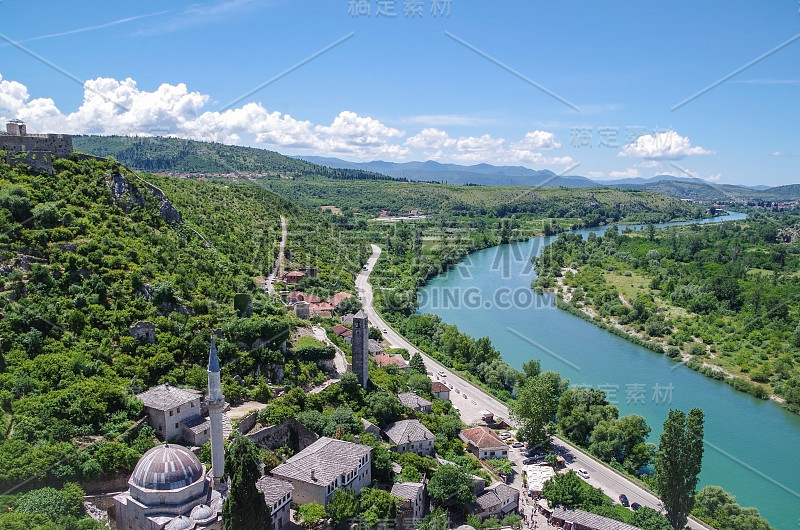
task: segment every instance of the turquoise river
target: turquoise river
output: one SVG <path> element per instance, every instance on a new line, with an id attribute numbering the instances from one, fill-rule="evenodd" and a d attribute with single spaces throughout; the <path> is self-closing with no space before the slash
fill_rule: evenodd
<path id="1" fill-rule="evenodd" d="M 536 237 L 528 241 L 490 248 L 469 255 L 448 272 L 431 279 L 419 292 L 420 313 L 433 313 L 474 337 L 488 336 L 507 362 L 518 369 L 529 359 L 540 358 L 543 369 L 556 371 L 573 384 L 603 389 L 623 414 L 635 413 L 644 416 L 653 429 L 649 441 L 657 442 L 670 407 L 683 410 L 699 407 L 705 411 L 705 450 L 700 485 L 717 484 L 734 494 L 742 506 L 754 506 L 779 530 L 800 528 L 800 417 L 784 410 L 779 405 L 736 391 L 724 383 L 707 378 L 666 357 L 634 344 L 554 306 L 552 294 L 536 295 L 529 287 L 535 275 L 530 262 L 553 238 Z M 745 218 L 741 213 L 710 219 L 703 222 L 719 222 Z M 602 234 L 603 228 L 578 231 L 585 236 L 592 231 Z"/>

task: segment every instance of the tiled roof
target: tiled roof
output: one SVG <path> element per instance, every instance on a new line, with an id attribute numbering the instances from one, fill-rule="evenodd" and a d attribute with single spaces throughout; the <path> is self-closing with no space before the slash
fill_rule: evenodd
<path id="1" fill-rule="evenodd" d="M 144 406 L 150 408 L 158 410 L 169 410 L 198 399 L 200 397 L 199 392 L 181 389 L 166 384 L 162 384 L 136 395 L 142 401 Z"/>
<path id="2" fill-rule="evenodd" d="M 378 365 L 383 367 L 385 366 L 394 365 L 400 368 L 409 368 L 405 361 L 401 358 L 394 357 L 389 355 L 385 353 L 381 353 L 381 354 L 374 356 L 373 359 Z"/>
<path id="3" fill-rule="evenodd" d="M 403 482 L 393 484 L 390 494 L 396 497 L 409 500 L 416 500 L 419 490 L 424 487 L 422 483 L 412 482 Z"/>
<path id="4" fill-rule="evenodd" d="M 280 501 L 288 493 L 294 491 L 294 486 L 289 482 L 269 476 L 262 476 L 256 483 L 256 489 L 264 494 L 267 505 L 272 506 Z"/>
<path id="5" fill-rule="evenodd" d="M 401 393 L 397 395 L 399 402 L 404 405 L 416 410 L 422 408 L 429 407 L 433 404 L 431 402 L 415 394 L 411 393 Z"/>
<path id="6" fill-rule="evenodd" d="M 350 293 L 346 292 L 339 292 L 334 295 L 328 299 L 328 302 L 335 307 L 339 305 L 343 301 L 349 298 L 351 298 L 354 296 Z"/>
<path id="7" fill-rule="evenodd" d="M 496 492 L 489 490 L 478 496 L 471 506 L 473 511 L 482 510 L 486 510 L 500 505 L 501 501 Z"/>
<path id="8" fill-rule="evenodd" d="M 485 490 L 484 493 L 477 497 L 476 501 L 472 504 L 473 512 L 477 509 L 484 510 L 497 506 L 505 505 L 513 499 L 519 499 L 519 491 L 501 482 Z"/>
<path id="9" fill-rule="evenodd" d="M 380 343 L 374 339 L 369 339 L 368 342 L 368 351 L 371 353 L 380 353 L 384 352 L 384 350 Z"/>
<path id="10" fill-rule="evenodd" d="M 481 449 L 500 447 L 506 448 L 507 444 L 501 439 L 490 429 L 486 427 L 476 427 L 460 431 L 460 435 L 462 439 Z"/>
<path id="11" fill-rule="evenodd" d="M 580 525 L 597 530 L 636 530 L 638 527 L 595 514 L 575 509 L 567 509 L 560 507 L 556 507 L 553 511 L 551 516 L 559 519 L 571 521 Z"/>
<path id="12" fill-rule="evenodd" d="M 343 325 L 335 325 L 337 326 L 333 326 L 332 330 L 334 334 L 338 336 L 342 336 L 345 332 L 350 331 L 351 331 L 349 328 Z"/>
<path id="13" fill-rule="evenodd" d="M 298 480 L 322 486 L 334 481 L 339 475 L 356 470 L 359 466 L 360 459 L 365 455 L 369 454 L 372 448 L 367 446 L 325 437 L 322 437 L 284 463 L 274 468 L 271 474 L 281 477 Z M 314 479 L 310 478 L 313 471 Z"/>
<path id="14" fill-rule="evenodd" d="M 432 383 L 432 392 L 437 393 L 441 393 L 445 392 L 449 393 L 450 391 L 449 387 L 445 384 L 439 381 L 436 381 Z"/>
<path id="15" fill-rule="evenodd" d="M 407 443 L 414 443 L 434 439 L 433 433 L 426 428 L 419 420 L 401 420 L 388 425 L 383 430 L 392 443 L 399 445 Z"/>
<path id="16" fill-rule="evenodd" d="M 317 303 L 321 302 L 321 298 L 311 293 L 307 293 L 302 291 L 293 291 L 289 293 L 289 300 L 294 299 L 298 301 L 303 301 L 311 303 Z"/>

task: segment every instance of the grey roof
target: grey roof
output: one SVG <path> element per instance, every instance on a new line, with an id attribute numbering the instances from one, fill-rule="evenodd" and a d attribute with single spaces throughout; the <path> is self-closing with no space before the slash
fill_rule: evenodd
<path id="1" fill-rule="evenodd" d="M 371 447 L 326 437 L 322 437 L 284 463 L 274 468 L 271 473 L 278 476 L 324 486 L 333 481 L 341 474 L 353 471 L 359 467 L 360 459 L 371 452 Z M 315 478 L 311 478 L 312 470 Z"/>
<path id="2" fill-rule="evenodd" d="M 364 310 L 359 310 L 358 312 L 354 314 L 354 318 L 362 319 L 366 319 L 368 318 L 366 314 L 362 311 Z"/>
<path id="3" fill-rule="evenodd" d="M 429 407 L 433 404 L 431 402 L 413 393 L 400 393 L 397 397 L 400 402 L 404 405 L 416 410 L 422 408 Z"/>
<path id="4" fill-rule="evenodd" d="M 368 339 L 368 351 L 372 353 L 378 353 L 385 352 L 383 348 L 377 340 L 373 339 Z"/>
<path id="5" fill-rule="evenodd" d="M 158 410 L 169 410 L 200 398 L 199 392 L 174 387 L 167 384 L 162 384 L 136 395 L 142 401 L 144 406 L 150 408 Z"/>
<path id="6" fill-rule="evenodd" d="M 267 505 L 272 506 L 280 501 L 286 494 L 291 492 L 294 490 L 294 486 L 289 482 L 269 476 L 262 476 L 256 483 L 256 489 L 264 494 Z"/>
<path id="7" fill-rule="evenodd" d="M 396 445 L 419 442 L 434 439 L 433 433 L 426 428 L 419 420 L 401 420 L 387 425 L 384 431 L 389 440 Z"/>
<path id="8" fill-rule="evenodd" d="M 575 509 L 566 509 L 560 506 L 553 510 L 552 517 L 577 523 L 583 526 L 597 530 L 637 530 L 637 527 L 612 519 L 595 514 Z"/>
<path id="9" fill-rule="evenodd" d="M 473 511 L 482 510 L 486 510 L 501 504 L 500 499 L 496 492 L 491 490 L 485 492 L 477 497 L 476 501 L 472 503 L 471 507 Z"/>
<path id="10" fill-rule="evenodd" d="M 201 434 L 205 430 L 210 428 L 210 420 L 207 418 L 200 415 L 185 419 L 181 423 L 183 424 L 193 432 L 196 434 Z"/>
<path id="11" fill-rule="evenodd" d="M 213 334 L 211 337 L 210 353 L 209 358 L 208 368 L 207 368 L 209 372 L 220 372 L 220 366 L 218 360 L 217 352 Z"/>
<path id="12" fill-rule="evenodd" d="M 412 482 L 402 482 L 393 484 L 390 494 L 396 497 L 409 500 L 416 500 L 419 490 L 424 487 L 422 483 Z"/>

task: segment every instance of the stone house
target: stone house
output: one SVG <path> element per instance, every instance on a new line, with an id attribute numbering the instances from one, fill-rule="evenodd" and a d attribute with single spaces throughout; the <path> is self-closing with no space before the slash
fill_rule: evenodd
<path id="1" fill-rule="evenodd" d="M 397 397 L 401 404 L 416 411 L 427 413 L 431 413 L 431 402 L 413 393 L 407 392 L 405 393 L 400 393 Z"/>
<path id="2" fill-rule="evenodd" d="M 397 514 L 397 528 L 401 529 L 408 528 L 413 528 L 415 522 L 423 518 L 426 513 L 425 490 L 424 484 L 413 482 L 403 482 L 393 484 L 390 494 L 404 500 L 398 505 Z"/>
<path id="3" fill-rule="evenodd" d="M 434 381 L 432 384 L 432 392 L 436 398 L 445 401 L 449 400 L 450 389 L 447 385 L 439 381 Z"/>
<path id="4" fill-rule="evenodd" d="M 472 514 L 485 519 L 494 515 L 496 515 L 501 518 L 510 513 L 518 511 L 520 491 L 501 482 L 499 482 L 489 487 L 481 494 L 477 498 L 470 508 Z"/>
<path id="5" fill-rule="evenodd" d="M 293 497 L 295 503 L 300 505 L 316 502 L 325 507 L 330 500 L 337 488 L 351 488 L 357 495 L 364 486 L 371 484 L 371 447 L 326 437 L 322 437 L 271 471 L 273 477 L 289 482 L 294 486 Z"/>
<path id="6" fill-rule="evenodd" d="M 508 445 L 494 433 L 495 432 L 487 427 L 481 426 L 462 430 L 458 437 L 467 445 L 467 450 L 481 460 L 489 458 L 508 458 Z"/>
<path id="7" fill-rule="evenodd" d="M 256 482 L 256 489 L 264 494 L 265 501 L 268 507 L 270 507 L 274 530 L 280 530 L 290 522 L 290 508 L 293 497 L 294 486 L 289 482 L 277 479 L 270 476 L 263 476 Z"/>
<path id="8" fill-rule="evenodd" d="M 434 447 L 434 434 L 430 431 L 418 420 L 402 420 L 387 425 L 384 429 L 385 436 L 391 443 L 395 445 L 395 451 L 399 453 L 410 452 L 423 456 L 427 455 L 431 455 L 435 452 Z"/>
<path id="9" fill-rule="evenodd" d="M 208 440 L 208 427 L 197 432 L 193 429 L 199 425 L 198 418 L 202 419 L 201 402 L 201 394 L 197 391 L 182 389 L 166 384 L 162 384 L 136 395 L 142 402 L 148 418 L 148 422 L 156 431 L 159 438 L 165 440 L 186 438 L 188 443 L 195 445 L 201 445 Z"/>

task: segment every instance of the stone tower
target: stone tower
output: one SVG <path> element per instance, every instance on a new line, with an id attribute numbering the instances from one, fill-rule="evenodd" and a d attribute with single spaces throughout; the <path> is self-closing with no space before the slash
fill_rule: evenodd
<path id="1" fill-rule="evenodd" d="M 352 367 L 353 371 L 357 376 L 362 388 L 367 389 L 368 373 L 368 360 L 369 356 L 368 345 L 368 318 L 361 309 L 353 316 L 352 355 Z"/>
<path id="2" fill-rule="evenodd" d="M 224 405 L 224 398 L 221 390 L 220 367 L 213 335 L 211 339 L 210 353 L 207 371 L 208 379 L 208 405 L 211 433 L 211 454 L 213 485 L 214 489 L 225 489 L 222 480 L 224 473 L 224 454 L 222 416 Z"/>

